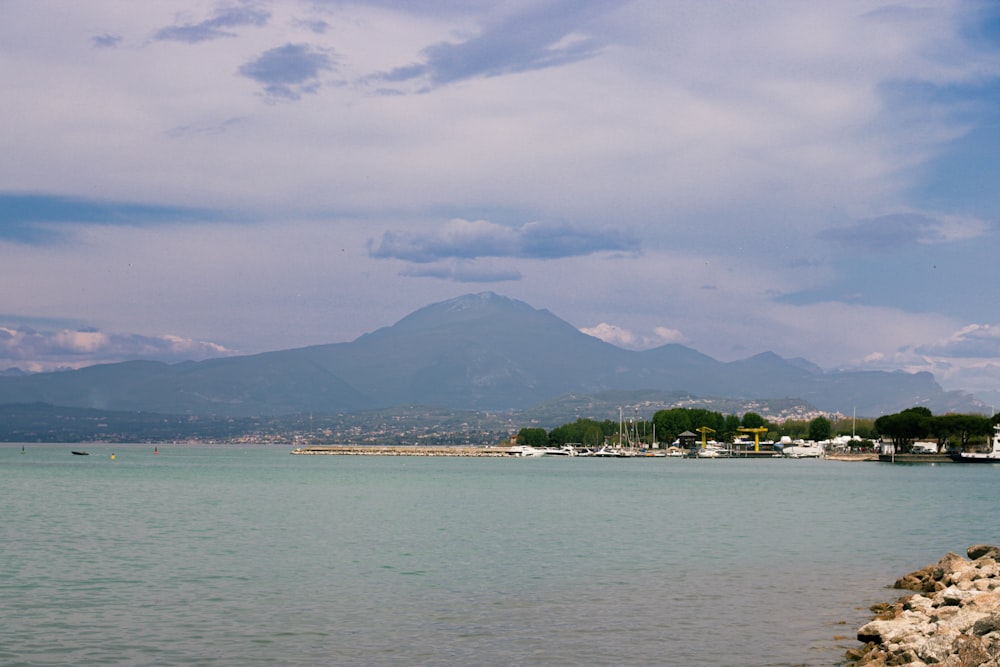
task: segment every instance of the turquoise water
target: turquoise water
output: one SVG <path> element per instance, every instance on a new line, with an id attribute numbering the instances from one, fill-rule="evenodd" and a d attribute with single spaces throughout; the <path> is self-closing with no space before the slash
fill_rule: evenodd
<path id="1" fill-rule="evenodd" d="M 869 604 L 895 597 L 886 587 L 898 576 L 979 542 L 1000 543 L 995 511 L 1000 499 L 1000 466 L 902 465 L 821 461 L 522 459 L 290 456 L 286 448 L 160 446 L 88 446 L 89 457 L 72 456 L 68 445 L 0 445 L 0 665 L 837 665 L 867 616 Z"/>

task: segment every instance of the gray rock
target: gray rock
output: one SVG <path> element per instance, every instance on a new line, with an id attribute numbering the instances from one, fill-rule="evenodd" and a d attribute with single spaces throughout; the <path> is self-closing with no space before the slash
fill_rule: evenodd
<path id="1" fill-rule="evenodd" d="M 967 550 L 972 561 L 953 553 L 946 554 L 939 562 L 903 576 L 895 584 L 895 588 L 919 591 L 892 603 L 884 603 L 871 607 L 876 617 L 858 630 L 858 640 L 866 643 L 864 647 L 847 651 L 847 658 L 859 667 L 904 666 L 915 667 L 932 664 L 959 667 L 988 664 L 1000 651 L 1000 548 L 988 545 L 975 545 Z"/>

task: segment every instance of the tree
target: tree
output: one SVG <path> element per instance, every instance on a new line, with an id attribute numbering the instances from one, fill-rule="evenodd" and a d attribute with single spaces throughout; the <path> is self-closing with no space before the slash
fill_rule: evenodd
<path id="1" fill-rule="evenodd" d="M 534 447 L 545 447 L 548 443 L 548 433 L 542 428 L 537 428 L 525 427 L 520 430 L 517 437 L 517 443 L 520 445 L 526 445 Z"/>
<path id="2" fill-rule="evenodd" d="M 730 441 L 740 432 L 738 430 L 741 425 L 740 418 L 736 415 L 730 414 L 725 416 L 723 431 L 721 435 L 721 440 Z"/>
<path id="3" fill-rule="evenodd" d="M 690 411 L 683 408 L 673 408 L 671 409 L 657 411 L 653 416 L 653 421 L 657 431 L 658 437 L 665 442 L 673 442 L 681 432 L 692 430 Z"/>
<path id="4" fill-rule="evenodd" d="M 774 427 L 778 436 L 787 436 L 794 439 L 806 437 L 808 430 L 808 425 L 804 420 L 788 419 Z"/>
<path id="5" fill-rule="evenodd" d="M 928 436 L 932 415 L 929 409 L 921 407 L 906 409 L 899 413 L 879 417 L 875 422 L 876 427 L 881 435 L 891 437 L 897 453 L 908 453 L 911 449 L 914 441 Z"/>
<path id="6" fill-rule="evenodd" d="M 947 442 L 957 440 L 960 447 L 964 449 L 973 437 L 990 435 L 992 428 L 992 423 L 990 418 L 981 415 L 961 414 L 949 414 L 931 418 L 929 424 L 930 431 L 936 436 L 937 444 L 941 447 Z"/>
<path id="7" fill-rule="evenodd" d="M 752 412 L 746 412 L 742 418 L 742 426 L 746 428 L 759 428 L 768 426 L 766 420 L 759 414 Z"/>
<path id="8" fill-rule="evenodd" d="M 818 442 L 829 440 L 832 433 L 832 426 L 830 420 L 823 416 L 819 416 L 811 420 L 808 427 L 808 439 Z"/>
<path id="9" fill-rule="evenodd" d="M 569 443 L 580 443 L 586 446 L 599 446 L 603 441 L 603 431 L 600 423 L 590 419 L 579 418 L 574 422 L 560 426 L 552 430 L 549 434 L 549 443 L 561 445 Z"/>

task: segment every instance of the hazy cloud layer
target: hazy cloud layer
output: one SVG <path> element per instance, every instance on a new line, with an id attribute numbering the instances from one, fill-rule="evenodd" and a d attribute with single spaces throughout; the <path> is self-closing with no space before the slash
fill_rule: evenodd
<path id="1" fill-rule="evenodd" d="M 59 232 L 59 225 L 66 223 L 117 225 L 137 225 L 174 224 L 195 219 L 201 221 L 226 218 L 226 213 L 186 208 L 180 206 L 148 204 L 129 202 L 101 201 L 72 197 L 30 194 L 0 193 L 0 238 L 29 243 L 50 241 L 54 243 L 65 236 Z"/>
<path id="2" fill-rule="evenodd" d="M 400 275 L 411 277 L 433 278 L 463 283 L 500 283 L 520 280 L 522 276 L 521 272 L 515 268 L 499 266 L 471 261 L 457 260 L 449 262 L 439 262 L 432 264 L 420 264 L 408 266 L 401 271 Z"/>
<path id="3" fill-rule="evenodd" d="M 435 233 L 385 232 L 378 243 L 371 242 L 371 255 L 377 259 L 393 258 L 418 263 L 426 263 L 450 258 L 473 259 L 483 257 L 498 257 L 548 259 L 585 255 L 608 250 L 636 250 L 639 244 L 618 231 L 575 229 L 568 225 L 533 222 L 514 228 L 504 226 L 482 220 L 470 221 L 457 219 L 451 221 Z"/>
<path id="4" fill-rule="evenodd" d="M 917 213 L 900 213 L 859 220 L 852 225 L 824 230 L 819 234 L 820 238 L 838 242 L 848 248 L 879 252 L 891 252 L 922 244 L 938 244 L 973 239 L 986 232 L 988 225 L 980 220 L 972 218 L 959 218 L 952 216 L 933 216 Z"/>

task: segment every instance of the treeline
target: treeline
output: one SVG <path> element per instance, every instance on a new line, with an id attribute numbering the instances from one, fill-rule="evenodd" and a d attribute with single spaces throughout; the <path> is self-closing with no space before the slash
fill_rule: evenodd
<path id="1" fill-rule="evenodd" d="M 698 433 L 701 428 L 707 429 L 708 438 L 728 443 L 740 436 L 754 438 L 754 429 L 761 440 L 776 440 L 783 436 L 821 441 L 838 434 L 857 435 L 863 439 L 877 438 L 873 420 L 841 420 L 834 423 L 822 416 L 809 420 L 787 420 L 781 423 L 771 424 L 758 413 L 748 412 L 741 416 L 696 408 L 673 408 L 657 411 L 650 420 L 629 420 L 620 426 L 629 438 L 642 444 L 649 444 L 655 441 L 671 443 L 683 432 Z M 541 428 L 521 428 L 517 438 L 518 444 L 540 447 L 577 443 L 589 447 L 600 446 L 607 439 L 618 439 L 620 422 L 609 420 L 599 421 L 581 418 L 574 422 L 561 425 L 548 432 Z"/>
<path id="2" fill-rule="evenodd" d="M 971 444 L 977 444 L 989 438 L 995 424 L 1000 423 L 1000 412 L 992 417 L 968 414 L 948 414 L 936 416 L 926 407 L 913 407 L 895 414 L 885 415 L 875 420 L 875 427 L 883 437 L 891 439 L 897 453 L 907 453 L 911 451 L 915 442 L 933 439 L 941 452 L 947 447 L 964 449 Z"/>

